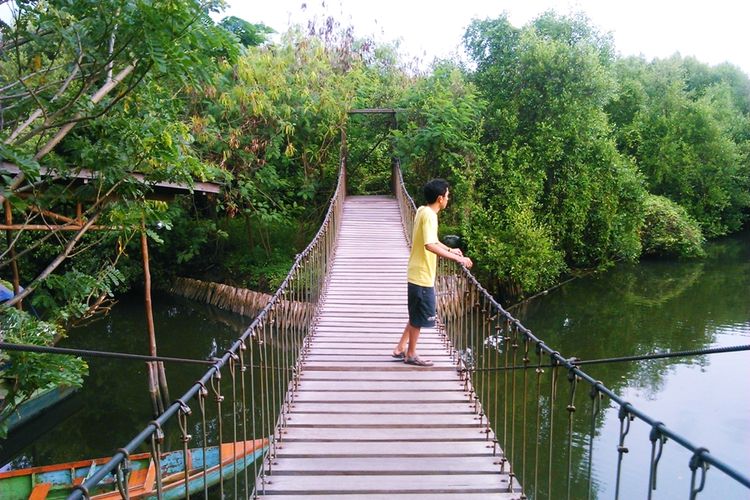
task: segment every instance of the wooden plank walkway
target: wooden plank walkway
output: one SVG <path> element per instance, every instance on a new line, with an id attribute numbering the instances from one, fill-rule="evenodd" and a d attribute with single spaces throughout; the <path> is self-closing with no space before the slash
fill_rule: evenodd
<path id="1" fill-rule="evenodd" d="M 347 197 L 335 260 L 308 355 L 302 369 L 301 380 L 293 408 L 264 490 L 258 489 L 260 496 L 282 500 L 307 497 L 428 499 L 458 498 L 495 499 L 520 499 L 520 486 L 515 482 L 513 492 L 508 492 L 508 475 L 499 471 L 498 459 L 473 410 L 448 351 L 435 329 L 423 329 L 418 352 L 436 362 L 432 368 L 411 367 L 389 356 L 407 321 L 406 298 L 406 268 L 408 253 L 396 201 L 389 196 Z"/>

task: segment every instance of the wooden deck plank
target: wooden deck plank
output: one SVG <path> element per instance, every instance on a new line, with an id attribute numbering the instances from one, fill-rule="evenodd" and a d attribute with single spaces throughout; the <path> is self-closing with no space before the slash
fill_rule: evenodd
<path id="1" fill-rule="evenodd" d="M 388 371 L 352 371 L 330 370 L 321 371 L 313 370 L 302 372 L 300 380 L 317 380 L 321 381 L 340 380 L 373 381 L 371 382 L 388 381 L 424 381 L 428 380 L 439 381 L 451 381 L 456 380 L 455 372 L 451 371 L 434 371 L 425 373 L 419 370 L 415 370 L 406 372 Z"/>
<path id="2" fill-rule="evenodd" d="M 401 475 L 303 475 L 297 476 L 275 475 L 269 484 L 265 486 L 266 494 L 273 491 L 277 494 L 286 493 L 316 492 L 318 494 L 341 492 L 362 493 L 444 493 L 448 492 L 459 493 L 501 493 L 507 491 L 508 483 L 508 476 L 499 474 L 454 474 L 450 475 L 412 475 L 406 479 Z"/>
<path id="3" fill-rule="evenodd" d="M 342 381 L 302 381 L 299 386 L 299 391 L 383 391 L 383 392 L 412 390 L 417 391 L 432 391 L 441 390 L 445 391 L 458 390 L 463 390 L 464 384 L 456 380 L 451 380 L 439 382 L 434 381 L 412 382 L 414 381 L 406 382 L 397 380 L 375 383 L 368 381 L 358 381 L 344 380 Z"/>
<path id="4" fill-rule="evenodd" d="M 376 340 L 371 336 L 378 333 L 389 334 L 400 337 L 406 324 L 406 321 L 391 325 L 373 324 L 370 320 L 365 324 L 329 324 L 322 322 L 317 326 L 317 330 L 311 338 L 314 339 L 334 334 L 340 337 L 342 333 L 346 337 L 356 338 L 357 333 L 364 334 L 364 340 Z M 419 342 L 421 346 L 424 341 L 438 340 L 444 342 L 443 337 L 433 328 L 426 329 L 421 333 Z"/>
<path id="5" fill-rule="evenodd" d="M 355 331 L 344 328 L 334 330 L 318 331 L 311 339 L 311 343 L 321 340 L 326 340 L 339 339 L 340 345 L 345 346 L 351 343 L 360 342 L 372 342 L 387 343 L 394 348 L 401 336 L 403 325 L 397 329 L 385 330 L 372 328 L 368 330 L 361 330 Z M 430 344 L 440 344 L 445 345 L 444 339 L 439 335 L 427 332 L 420 336 L 419 346 Z"/>
<path id="6" fill-rule="evenodd" d="M 456 427 L 476 427 L 481 426 L 480 417 L 474 415 L 470 412 L 446 414 L 423 413 L 382 414 L 320 413 L 300 413 L 293 415 L 288 424 L 291 427 L 338 427 L 357 428 L 362 427 L 375 428 L 398 427 L 425 427 L 429 428 Z"/>
<path id="7" fill-rule="evenodd" d="M 418 457 L 486 457 L 491 460 L 493 454 L 493 445 L 484 441 L 439 441 L 421 442 L 401 441 L 379 442 L 353 442 L 285 442 L 277 448 L 278 457 L 324 457 L 329 456 L 342 458 L 347 457 L 399 457 L 403 456 Z"/>
<path id="8" fill-rule="evenodd" d="M 396 441 L 407 440 L 414 442 L 434 441 L 439 442 L 468 441 L 479 441 L 486 442 L 486 435 L 483 429 L 469 428 L 457 428 L 451 429 L 450 438 L 446 438 L 445 429 L 437 428 L 358 428 L 354 434 L 340 428 L 317 428 L 288 428 L 284 434 L 283 442 L 292 441 L 325 442 L 345 441 L 352 442 L 383 441 Z"/>
<path id="9" fill-rule="evenodd" d="M 385 465 L 381 458 L 364 457 L 360 458 L 325 458 L 296 459 L 290 458 L 279 458 L 275 466 L 277 470 L 284 471 L 284 475 L 311 473 L 330 473 L 334 474 L 351 473 L 374 473 L 390 475 L 405 475 L 417 472 L 428 474 L 482 473 L 487 474 L 498 474 L 500 470 L 499 465 L 482 457 L 466 457 L 462 460 L 458 461 L 450 457 L 435 457 L 428 461 L 417 457 L 402 457 L 390 459 Z"/>
<path id="10" fill-rule="evenodd" d="M 321 344 L 317 342 L 312 342 L 310 349 L 309 354 L 324 355 L 347 355 L 351 354 L 366 355 L 391 355 L 392 349 L 385 349 L 383 344 L 368 344 L 352 345 L 337 343 L 332 345 L 328 344 Z M 445 350 L 440 344 L 432 344 L 427 347 L 420 346 L 420 353 L 424 353 L 433 352 L 439 354 L 445 354 Z"/>
<path id="11" fill-rule="evenodd" d="M 418 351 L 435 362 L 435 367 L 413 367 L 391 357 L 392 349 L 400 338 L 408 318 L 406 303 L 408 250 L 401 225 L 400 212 L 392 197 L 347 197 L 335 255 L 300 372 L 300 382 L 294 390 L 269 473 L 260 479 L 259 496 L 278 500 L 307 498 L 366 499 L 520 499 L 522 491 L 516 481 L 509 490 L 510 476 L 500 472 L 501 449 L 497 449 L 470 400 L 447 345 L 437 328 L 423 328 Z M 376 239 L 386 251 L 373 252 L 364 242 Z"/>
<path id="12" fill-rule="evenodd" d="M 428 404 L 421 402 L 417 403 L 411 402 L 385 403 L 379 403 L 377 408 L 373 408 L 371 404 L 363 403 L 355 403 L 349 402 L 334 405 L 330 403 L 319 403 L 299 401 L 295 401 L 294 406 L 296 412 L 303 413 L 354 413 L 352 414 L 365 413 L 375 415 L 390 413 L 451 413 L 455 414 L 474 413 L 474 407 L 468 402 L 452 403 L 432 402 Z"/>
<path id="13" fill-rule="evenodd" d="M 375 370 L 379 369 L 400 371 L 417 370 L 424 370 L 426 368 L 408 365 L 400 361 L 395 361 L 389 357 L 385 357 L 381 360 L 362 362 L 332 361 L 316 361 L 312 360 L 305 363 L 305 369 L 309 370 L 320 369 L 339 369 L 343 371 L 362 370 Z M 431 370 L 439 370 L 456 371 L 455 365 L 449 361 L 445 360 L 436 359 L 433 366 L 426 369 Z"/>
<path id="14" fill-rule="evenodd" d="M 326 349 L 330 348 L 351 349 L 376 349 L 382 352 L 391 352 L 395 344 L 391 339 L 363 335 L 362 337 L 350 339 L 351 335 L 347 335 L 344 333 L 339 333 L 338 335 L 318 336 L 313 337 L 310 343 L 311 348 L 315 348 Z M 442 339 L 436 338 L 433 339 L 427 338 L 425 339 L 420 339 L 420 352 L 425 349 L 436 349 L 445 345 Z"/>
<path id="15" fill-rule="evenodd" d="M 348 333 L 345 331 L 330 331 L 323 333 L 320 332 L 312 337 L 309 343 L 310 347 L 318 346 L 322 348 L 330 347 L 349 348 L 359 348 L 363 346 L 370 348 L 374 348 L 383 349 L 387 352 L 391 352 L 396 343 L 400 337 L 400 334 L 394 333 L 387 334 L 374 331 L 352 332 Z M 426 334 L 424 339 L 420 338 L 419 344 L 420 348 L 424 347 L 435 348 L 439 346 L 444 347 L 446 344 L 440 336 Z M 397 341 L 392 341 L 394 337 Z"/>
<path id="16" fill-rule="evenodd" d="M 302 402 L 306 401 L 349 402 L 376 402 L 397 401 L 426 402 L 430 401 L 449 402 L 456 402 L 467 401 L 467 397 L 463 392 L 458 390 L 447 392 L 423 392 L 419 393 L 410 391 L 392 391 L 383 393 L 375 392 L 366 393 L 358 392 L 347 392 L 341 391 L 337 392 L 325 391 L 327 392 L 308 391 L 300 392 L 295 396 L 295 400 Z"/>
<path id="17" fill-rule="evenodd" d="M 470 500 L 517 500 L 521 498 L 519 493 L 491 493 L 484 492 L 480 493 L 418 493 L 396 494 L 392 493 L 378 494 L 359 493 L 357 494 L 336 494 L 335 500 L 391 500 L 395 498 L 401 500 L 461 500 L 465 499 Z M 290 494 L 290 495 L 283 494 L 261 495 L 261 498 L 271 498 L 274 500 L 309 500 L 310 496 L 321 498 L 328 498 L 329 494 L 325 493 L 318 495 L 311 492 L 307 492 L 301 495 Z"/>
<path id="18" fill-rule="evenodd" d="M 328 326 L 350 326 L 354 324 L 364 325 L 373 328 L 383 329 L 384 326 L 392 326 L 394 333 L 402 331 L 407 321 L 407 316 L 390 316 L 383 318 L 378 318 L 377 322 L 365 314 L 353 313 L 343 314 L 339 313 L 335 315 L 331 314 L 326 316 L 319 321 L 319 326 L 323 327 Z"/>
<path id="19" fill-rule="evenodd" d="M 386 352 L 382 352 L 378 354 L 362 354 L 358 353 L 340 354 L 318 354 L 310 352 L 307 357 L 307 363 L 343 363 L 350 364 L 354 363 L 365 364 L 375 363 L 404 364 L 402 360 L 396 359 Z M 425 352 L 421 354 L 436 363 L 452 364 L 450 357 L 447 353 L 429 355 Z"/>

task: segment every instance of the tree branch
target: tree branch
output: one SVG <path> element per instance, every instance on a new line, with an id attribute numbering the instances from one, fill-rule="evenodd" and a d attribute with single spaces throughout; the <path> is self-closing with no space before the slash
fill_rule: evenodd
<path id="1" fill-rule="evenodd" d="M 9 144 L 15 140 L 21 132 L 29 126 L 44 113 L 43 108 L 38 108 L 25 122 L 15 129 L 9 137 L 5 140 L 5 144 Z M 83 55 L 81 52 L 75 68 L 68 77 L 58 91 L 49 102 L 53 102 L 61 95 L 62 95 L 67 88 L 76 76 L 79 70 Z"/>
<path id="2" fill-rule="evenodd" d="M 76 245 L 88 230 L 94 224 L 101 214 L 103 209 L 100 209 L 84 224 L 74 237 L 69 240 L 62 252 L 21 292 L 3 304 L 4 307 L 11 307 L 26 297 L 32 292 L 58 267 L 62 264 Z"/>
<path id="3" fill-rule="evenodd" d="M 31 245 L 15 255 L 16 260 L 38 247 L 48 239 L 53 236 L 58 237 L 60 233 L 60 228 L 51 230 L 41 238 L 37 240 Z M 121 180 L 116 183 L 102 196 L 98 196 L 96 202 L 81 215 L 85 216 L 97 210 L 99 206 L 106 202 L 114 192 L 124 181 Z M 9 248 L 0 255 L 0 270 L 11 263 L 14 259 L 3 261 L 2 260 L 10 250 Z M 21 230 L 16 232 L 13 244 L 13 246 L 24 231 Z M 26 223 L 29 223 L 37 215 L 27 216 Z"/>
<path id="4" fill-rule="evenodd" d="M 91 98 L 91 104 L 97 104 L 113 89 L 135 69 L 136 60 L 129 64 L 124 68 L 115 76 L 101 87 Z M 81 117 L 77 116 L 78 120 L 64 125 L 52 139 L 40 149 L 34 157 L 37 160 L 49 153 L 68 133 L 74 127 Z"/>
<path id="5" fill-rule="evenodd" d="M 137 60 L 129 64 L 124 68 L 110 81 L 104 84 L 91 98 L 91 103 L 96 104 L 99 102 L 126 77 L 136 68 Z M 44 146 L 37 153 L 34 157 L 36 161 L 51 151 L 80 120 L 75 120 L 62 127 L 60 131 Z M 10 184 L 7 186 L 6 191 L 11 192 L 18 188 L 26 176 L 21 172 L 14 177 Z M 4 201 L 5 197 L 0 194 L 0 202 Z"/>

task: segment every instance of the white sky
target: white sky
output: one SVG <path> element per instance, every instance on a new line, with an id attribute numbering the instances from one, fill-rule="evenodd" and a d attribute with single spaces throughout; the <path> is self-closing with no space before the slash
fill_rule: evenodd
<path id="1" fill-rule="evenodd" d="M 445 57 L 458 53 L 464 31 L 472 19 L 496 18 L 505 11 L 514 25 L 520 27 L 550 8 L 562 14 L 583 10 L 599 31 L 612 33 L 617 51 L 623 55 L 644 55 L 647 59 L 667 57 L 679 51 L 683 56 L 695 56 L 698 60 L 713 65 L 728 61 L 750 73 L 750 3 L 746 0 L 524 0 L 328 0 L 324 9 L 322 0 L 267 0 L 261 1 L 229 0 L 230 8 L 220 15 L 235 15 L 253 23 L 262 22 L 282 33 L 290 24 L 299 23 L 304 25 L 313 14 L 327 13 L 343 24 L 354 26 L 357 36 L 371 36 L 380 41 L 401 40 L 402 53 L 431 62 L 434 57 Z M 301 5 L 308 4 L 303 12 Z"/>

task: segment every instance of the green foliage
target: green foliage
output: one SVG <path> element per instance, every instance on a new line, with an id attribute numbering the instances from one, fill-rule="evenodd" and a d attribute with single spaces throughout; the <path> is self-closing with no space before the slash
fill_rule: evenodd
<path id="1" fill-rule="evenodd" d="M 142 201 L 151 191 L 150 183 L 163 180 L 191 185 L 194 181 L 225 176 L 225 172 L 199 158 L 193 149 L 189 125 L 184 122 L 184 105 L 181 99 L 187 86 L 197 84 L 217 69 L 217 50 L 222 52 L 222 61 L 239 53 L 233 37 L 210 20 L 209 13 L 223 5 L 218 1 L 130 2 L 110 0 L 101 2 L 19 2 L 11 23 L 2 25 L 3 50 L 0 59 L 0 74 L 14 100 L 5 103 L 0 130 L 3 157 L 18 165 L 27 177 L 17 186 L 13 177 L 4 175 L 3 192 L 13 202 L 15 222 L 39 223 L 41 209 L 72 217 L 77 202 L 82 202 L 86 210 L 78 216 L 82 222 L 98 216 L 98 223 L 113 228 L 94 237 L 85 234 L 70 255 L 76 257 L 76 267 L 67 264 L 64 249 L 76 232 L 64 232 L 40 239 L 23 232 L 11 244 L 24 255 L 22 282 L 34 288 L 37 274 L 53 261 L 52 271 L 58 268 L 63 279 L 52 277 L 38 301 L 64 309 L 69 318 L 84 309 L 78 298 L 70 302 L 67 290 L 95 292 L 89 282 L 108 273 L 145 217 L 148 222 L 153 204 Z M 46 157 L 40 150 L 65 122 L 86 124 L 71 129 Z M 80 169 L 86 169 L 92 178 L 83 183 L 74 180 Z M 45 167 L 56 175 L 39 178 L 40 157 Z M 131 67 L 132 71 L 121 81 L 115 78 L 119 71 Z M 4 251 L 0 267 L 7 270 L 9 253 Z M 96 92 L 110 79 L 112 92 Z M 27 192 L 23 201 L 14 192 L 17 188 Z M 144 174 L 146 183 L 138 181 L 132 174 Z M 159 235 L 148 230 L 150 236 L 158 242 Z M 103 98 L 97 103 L 93 102 L 94 94 Z M 122 272 L 128 282 L 132 273 Z M 31 191 L 29 182 L 37 182 Z"/>
<path id="2" fill-rule="evenodd" d="M 273 29 L 261 23 L 257 24 L 250 23 L 240 18 L 233 16 L 223 18 L 219 25 L 237 37 L 240 43 L 245 47 L 256 46 L 260 45 L 266 42 L 269 34 L 276 33 Z"/>
<path id="3" fill-rule="evenodd" d="M 252 47 L 233 65 L 226 65 L 207 87 L 193 89 L 190 121 L 198 148 L 204 157 L 232 173 L 235 180 L 225 192 L 224 208 L 231 215 L 246 212 L 261 217 L 279 216 L 287 217 L 295 212 L 295 202 L 310 200 L 321 182 L 333 180 L 335 170 L 326 172 L 325 167 L 335 166 L 338 139 L 354 94 L 353 78 L 339 66 L 339 55 L 316 38 L 309 38 L 290 32 L 280 45 L 272 47 Z"/>
<path id="4" fill-rule="evenodd" d="M 504 212 L 484 210 L 477 212 L 472 219 L 472 225 L 464 225 L 464 231 L 468 243 L 482 267 L 481 271 L 488 279 L 500 279 L 502 288 L 508 293 L 520 293 L 542 289 L 553 284 L 565 267 L 562 253 L 552 245 L 553 239 L 549 228 L 539 221 L 531 209 L 524 208 L 516 210 L 508 210 Z"/>
<path id="5" fill-rule="evenodd" d="M 484 104 L 473 85 L 468 82 L 460 69 L 448 62 L 438 62 L 430 75 L 415 82 L 399 102 L 399 107 L 407 110 L 406 124 L 393 134 L 396 155 L 402 159 L 406 182 L 417 204 L 421 204 L 421 185 L 430 178 L 439 177 L 447 179 L 452 185 L 452 208 L 446 214 L 448 223 L 466 219 L 474 201 L 473 194 L 475 177 L 480 166 L 484 161 L 484 153 L 480 142 L 483 122 L 482 115 Z"/>
<path id="6" fill-rule="evenodd" d="M 269 258 L 263 259 L 255 259 L 252 266 L 247 274 L 248 278 L 246 282 L 246 286 L 251 289 L 272 294 L 277 290 L 287 276 L 294 261 L 294 256 L 284 255 L 283 251 L 274 250 Z"/>
<path id="7" fill-rule="evenodd" d="M 647 255 L 691 257 L 698 257 L 706 255 L 703 249 L 704 238 L 699 225 L 686 211 L 683 207 L 662 196 L 648 195 L 645 201 L 645 216 L 642 231 L 643 252 Z"/>
<path id="8" fill-rule="evenodd" d="M 177 250 L 182 264 L 175 269 L 172 249 L 158 255 L 158 259 L 174 273 L 198 275 L 205 278 L 268 290 L 287 274 L 293 256 L 305 246 L 327 207 L 328 198 L 334 187 L 338 168 L 339 139 L 363 77 L 362 61 L 369 49 L 344 34 L 339 36 L 332 32 L 309 36 L 292 29 L 275 45 L 248 48 L 235 62 L 223 64 L 210 81 L 187 89 L 187 103 L 180 103 L 190 127 L 191 148 L 204 162 L 218 166 L 226 173 L 226 182 L 218 207 L 230 220 L 203 221 L 208 214 L 205 207 L 182 210 L 187 217 L 177 223 L 176 234 L 166 236 L 169 245 L 186 245 L 186 251 Z"/>
<path id="9" fill-rule="evenodd" d="M 471 222 L 475 251 L 480 262 L 485 251 L 480 245 L 491 240 L 489 233 L 526 227 L 531 244 L 514 243 L 513 259 L 537 266 L 520 272 L 496 258 L 493 266 L 504 278 L 529 291 L 550 283 L 568 265 L 579 267 L 601 266 L 619 258 L 634 259 L 641 253 L 638 233 L 642 220 L 643 185 L 635 166 L 618 152 L 604 108 L 616 89 L 611 69 L 613 49 L 609 40 L 601 36 L 581 17 L 560 17 L 548 12 L 522 29 L 513 28 L 505 17 L 472 23 L 465 36 L 466 48 L 478 66 L 472 78 L 488 103 L 484 138 L 492 164 L 480 170 L 476 184 L 475 198 L 486 213 Z"/>
<path id="10" fill-rule="evenodd" d="M 201 276 L 208 279 L 227 283 L 273 294 L 288 273 L 296 254 L 304 248 L 317 229 L 314 225 L 300 222 L 273 220 L 265 221 L 250 215 L 244 217 L 227 220 L 221 225 L 227 237 L 221 241 L 217 255 L 215 267 Z M 196 262 L 205 264 L 206 259 L 200 259 Z"/>
<path id="11" fill-rule="evenodd" d="M 616 65 L 621 90 L 608 106 L 608 111 L 617 127 L 618 143 L 621 151 L 632 156 L 645 176 L 649 190 L 655 194 L 665 196 L 682 206 L 700 225 L 705 236 L 712 237 L 737 231 L 745 221 L 750 207 L 750 118 L 746 111 L 749 97 L 742 92 L 750 87 L 750 80 L 744 75 L 725 67 L 712 68 L 676 56 L 670 59 L 648 62 L 630 57 Z"/>
<path id="12" fill-rule="evenodd" d="M 347 171 L 348 173 L 347 186 L 349 194 L 383 194 L 391 192 L 391 173 L 390 166 L 393 153 L 393 143 L 390 134 L 401 118 L 395 120 L 391 114 L 351 115 L 346 127 L 348 155 Z M 399 60 L 396 45 L 380 45 L 374 47 L 370 53 L 363 54 L 364 63 L 357 78 L 356 93 L 352 108 L 392 108 L 403 99 L 403 94 L 414 84 L 415 79 L 409 76 Z M 363 46 L 369 42 L 362 41 Z"/>
<path id="13" fill-rule="evenodd" d="M 54 274 L 50 276 L 33 296 L 33 304 L 38 309 L 47 312 L 47 320 L 62 325 L 66 325 L 71 321 L 86 317 L 94 301 L 99 297 L 114 298 L 115 291 L 122 290 L 127 281 L 125 275 L 113 265 L 109 265 L 98 270 L 94 276 L 80 271 L 74 268 L 64 273 Z"/>
<path id="14" fill-rule="evenodd" d="M 11 83 L 8 89 L 16 97 L 12 106 L 5 106 L 2 135 L 4 139 L 37 109 L 44 109 L 44 115 L 33 122 L 31 127 L 19 128 L 20 135 L 11 141 L 16 145 L 24 144 L 30 158 L 62 124 L 75 117 L 93 119 L 104 114 L 136 87 L 145 78 L 157 75 L 184 82 L 211 74 L 213 54 L 219 49 L 232 57 L 238 52 L 232 36 L 225 30 L 214 25 L 207 15 L 222 5 L 221 1 L 200 2 L 196 0 L 182 0 L 167 2 L 125 2 L 121 0 L 93 1 L 18 2 L 14 18 L 9 25 L 2 24 L 3 55 L 0 61 L 0 79 Z M 121 86 L 123 90 L 95 105 L 89 98 L 111 71 L 115 74 L 131 63 L 135 66 Z"/>
<path id="15" fill-rule="evenodd" d="M 152 272 L 165 278 L 160 281 L 167 283 L 171 277 L 189 275 L 198 268 L 204 270 L 208 267 L 207 263 L 213 260 L 211 250 L 227 238 L 227 233 L 220 228 L 213 209 L 196 204 L 190 196 L 182 196 L 170 203 L 163 218 L 171 222 L 170 226 L 159 224 L 160 220 L 150 226 L 157 232 L 163 244 L 150 246 L 150 253 L 155 265 Z"/>
<path id="16" fill-rule="evenodd" d="M 36 391 L 60 386 L 71 387 L 80 387 L 89 370 L 87 364 L 79 358 L 67 356 L 8 351 L 0 354 L 0 382 L 6 391 L 4 399 L 0 401 L 0 437 L 4 437 L 7 431 L 7 419 L 17 405 L 29 399 Z M 2 308 L 0 312 L 0 337 L 4 342 L 42 346 L 51 345 L 54 339 L 61 334 L 60 328 L 54 324 L 37 320 L 27 313 L 11 308 Z"/>

